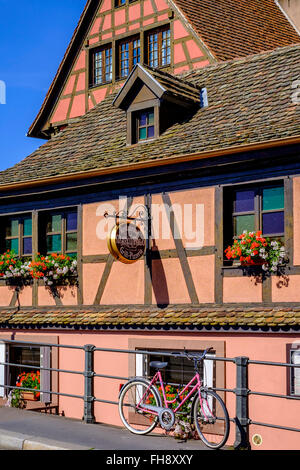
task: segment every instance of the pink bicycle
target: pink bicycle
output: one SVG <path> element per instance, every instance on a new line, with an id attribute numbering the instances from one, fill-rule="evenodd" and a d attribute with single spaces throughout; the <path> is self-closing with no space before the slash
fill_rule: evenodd
<path id="1" fill-rule="evenodd" d="M 132 379 L 121 388 L 119 399 L 119 411 L 121 419 L 125 427 L 134 434 L 145 435 L 153 431 L 159 425 L 166 431 L 171 431 L 174 427 L 184 405 L 188 403 L 189 413 L 191 422 L 194 424 L 200 438 L 206 446 L 212 449 L 219 449 L 225 445 L 229 436 L 230 422 L 226 407 L 220 396 L 211 389 L 203 386 L 199 370 L 199 365 L 205 358 L 208 353 L 213 348 L 209 348 L 202 354 L 191 354 L 186 351 L 182 353 L 173 353 L 178 357 L 185 357 L 194 362 L 195 376 L 177 395 L 174 400 L 167 400 L 166 388 L 162 378 L 161 370 L 165 369 L 169 363 L 163 362 L 153 362 L 149 365 L 157 371 L 151 381 L 141 377 L 136 377 Z"/>

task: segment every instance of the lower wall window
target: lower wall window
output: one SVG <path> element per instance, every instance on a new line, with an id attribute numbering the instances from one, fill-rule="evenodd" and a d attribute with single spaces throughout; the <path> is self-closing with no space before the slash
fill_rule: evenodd
<path id="1" fill-rule="evenodd" d="M 291 396 L 300 396 L 300 367 L 288 367 L 287 370 L 287 376 L 288 390 L 287 394 Z M 291 344 L 287 346 L 287 363 L 294 364 L 300 366 L 300 344 Z"/>
<path id="2" fill-rule="evenodd" d="M 38 369 L 36 369 L 41 367 L 40 348 L 27 346 L 9 345 L 9 362 L 13 364 L 21 364 L 18 366 L 9 366 L 9 383 L 12 385 L 16 384 L 19 375 L 24 372 L 31 372 L 36 373 Z M 32 370 L 28 368 L 24 368 L 23 365 L 33 366 Z"/>
<path id="3" fill-rule="evenodd" d="M 136 361 L 136 376 L 154 376 L 156 371 L 149 366 L 151 362 L 155 361 L 168 362 L 168 367 L 161 371 L 163 380 L 166 383 L 173 385 L 177 385 L 181 386 L 186 385 L 191 381 L 195 374 L 193 362 L 185 358 L 165 356 L 163 353 L 182 352 L 173 350 L 169 351 L 166 350 L 162 351 L 152 351 L 155 352 L 161 352 L 161 355 L 138 355 Z M 200 376 L 204 384 L 209 387 L 213 387 L 215 382 L 214 377 L 214 362 L 210 360 L 202 361 L 199 366 Z M 198 354 L 203 351 L 190 351 Z"/>
<path id="4" fill-rule="evenodd" d="M 13 387 L 17 384 L 19 375 L 24 372 L 27 373 L 33 372 L 35 375 L 39 369 L 40 371 L 40 389 L 46 391 L 41 393 L 39 400 L 44 403 L 51 403 L 52 401 L 50 392 L 52 387 L 51 378 L 51 372 L 48 370 L 43 370 L 39 368 L 51 368 L 51 347 L 41 346 L 42 347 L 19 344 L 6 343 L 1 341 L 0 344 L 0 398 L 4 398 L 8 396 L 10 392 L 14 388 L 6 388 L 3 386 Z"/>

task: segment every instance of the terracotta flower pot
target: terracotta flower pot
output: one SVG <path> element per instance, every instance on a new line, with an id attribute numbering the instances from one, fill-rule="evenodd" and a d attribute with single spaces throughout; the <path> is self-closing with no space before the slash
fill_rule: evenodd
<path id="1" fill-rule="evenodd" d="M 23 390 L 22 395 L 22 399 L 26 401 L 38 401 L 38 397 L 37 396 L 36 397 L 34 392 L 24 392 Z"/>

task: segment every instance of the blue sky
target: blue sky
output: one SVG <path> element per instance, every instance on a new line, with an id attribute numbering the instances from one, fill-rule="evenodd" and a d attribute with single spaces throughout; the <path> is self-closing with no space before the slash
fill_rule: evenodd
<path id="1" fill-rule="evenodd" d="M 14 3 L 9 0 L 0 0 L 0 81 L 4 81 L 6 85 L 6 105 L 0 104 L 0 172 L 20 161 L 46 141 L 26 137 L 27 132 L 38 112 L 63 56 L 85 5 L 86 0 L 36 0 L 18 1 Z"/>

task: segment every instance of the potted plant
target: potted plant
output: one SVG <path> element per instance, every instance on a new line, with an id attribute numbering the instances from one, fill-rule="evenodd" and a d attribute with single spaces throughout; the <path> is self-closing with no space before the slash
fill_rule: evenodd
<path id="1" fill-rule="evenodd" d="M 15 251 L 8 251 L 0 255 L 0 279 L 6 280 L 7 282 L 16 283 L 21 283 L 29 279 L 30 279 L 30 273 L 31 269 L 30 265 L 30 261 L 19 258 L 14 252 Z"/>
<path id="2" fill-rule="evenodd" d="M 269 271 L 274 273 L 279 270 L 280 265 L 284 264 L 286 256 L 285 248 L 280 240 L 273 240 L 263 237 L 261 231 L 253 232 L 244 231 L 243 234 L 239 235 L 232 245 L 228 247 L 225 251 L 226 258 L 229 260 L 238 260 L 242 266 L 261 266 L 264 271 Z"/>
<path id="3" fill-rule="evenodd" d="M 33 279 L 40 279 L 44 281 L 45 285 L 50 287 L 55 285 L 59 285 L 72 284 L 75 280 L 77 276 L 77 259 L 64 255 L 54 253 L 46 256 L 43 256 L 39 254 L 35 260 L 30 263 L 30 274 Z"/>
<path id="4" fill-rule="evenodd" d="M 54 253 L 46 256 L 38 255 L 34 261 L 31 261 L 19 258 L 13 251 L 8 251 L 1 255 L 0 256 L 0 279 L 2 279 L 13 285 L 23 285 L 35 279 L 44 281 L 45 285 L 50 287 L 56 285 L 74 284 L 78 275 L 77 270 L 77 259 L 66 255 Z"/>
<path id="5" fill-rule="evenodd" d="M 40 397 L 40 372 L 38 371 L 36 372 L 29 372 L 27 373 L 23 372 L 18 376 L 16 386 L 21 388 L 21 398 L 26 401 L 37 401 Z M 29 389 L 25 390 L 22 389 Z"/>

